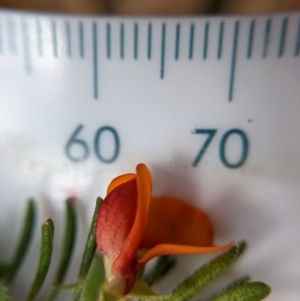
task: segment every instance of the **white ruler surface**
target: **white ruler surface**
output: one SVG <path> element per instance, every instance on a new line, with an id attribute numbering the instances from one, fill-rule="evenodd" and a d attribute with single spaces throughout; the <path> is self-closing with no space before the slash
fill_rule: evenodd
<path id="1" fill-rule="evenodd" d="M 250 251 L 243 267 L 257 278 L 266 281 L 275 289 L 269 300 L 295 300 L 300 297 L 298 281 L 300 277 L 299 249 L 300 173 L 300 12 L 269 15 L 165 18 L 95 17 L 41 14 L 0 11 L 0 228 L 13 227 L 13 217 L 21 218 L 26 198 L 34 195 L 40 202 L 40 208 L 46 216 L 49 206 L 60 210 L 66 197 L 73 195 L 80 199 L 81 207 L 92 209 L 96 195 L 104 196 L 106 186 L 113 177 L 121 173 L 133 172 L 137 163 L 145 162 L 153 173 L 154 193 L 174 195 L 206 209 L 216 226 L 217 242 L 245 239 L 250 243 Z M 18 230 L 16 226 L 11 235 L 1 230 L 0 247 L 5 254 L 11 246 L 4 247 L 4 240 L 17 237 Z"/>

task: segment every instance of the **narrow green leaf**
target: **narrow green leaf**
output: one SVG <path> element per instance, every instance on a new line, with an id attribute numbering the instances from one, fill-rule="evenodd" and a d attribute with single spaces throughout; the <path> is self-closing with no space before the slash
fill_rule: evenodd
<path id="1" fill-rule="evenodd" d="M 144 280 L 149 286 L 151 286 L 163 276 L 172 268 L 173 268 L 176 263 L 176 262 L 175 258 L 168 255 L 164 256 L 160 256 L 153 268 L 145 275 Z"/>
<path id="2" fill-rule="evenodd" d="M 4 281 L 6 285 L 10 285 L 14 278 L 25 256 L 28 249 L 31 238 L 33 234 L 34 225 L 36 217 L 36 208 L 34 200 L 30 199 L 28 203 L 27 208 L 26 214 L 23 226 L 21 235 L 19 241 L 18 246 L 16 249 L 14 256 L 9 265 L 9 268 L 5 276 L 5 281 Z"/>
<path id="3" fill-rule="evenodd" d="M 41 243 L 40 256 L 37 270 L 35 278 L 30 290 L 25 300 L 27 301 L 31 301 L 35 298 L 41 287 L 46 277 L 51 261 L 52 252 L 53 244 L 53 229 L 54 229 L 52 220 L 48 219 L 42 226 L 42 231 L 41 229 L 42 234 Z"/>
<path id="4" fill-rule="evenodd" d="M 87 279 L 85 285 L 83 289 L 83 300 L 86 301 L 93 301 L 98 300 L 100 289 L 105 279 L 105 273 L 103 261 L 101 257 L 99 256 L 95 256 L 90 270 L 88 274 Z"/>
<path id="5" fill-rule="evenodd" d="M 69 291 L 70 290 L 74 290 L 78 289 L 83 288 L 85 283 L 83 281 L 82 283 L 78 283 L 68 284 L 67 285 L 63 284 L 59 284 L 55 285 L 54 283 L 53 287 L 54 285 L 54 290 L 60 291 L 65 290 Z"/>
<path id="6" fill-rule="evenodd" d="M 72 255 L 75 243 L 76 229 L 76 213 L 74 205 L 74 200 L 69 198 L 66 202 L 66 217 L 65 232 L 62 243 L 63 247 L 62 249 L 61 256 L 56 274 L 54 282 L 55 285 L 61 284 L 65 277 Z M 58 290 L 52 290 L 49 300 L 50 301 L 54 300 L 57 294 Z"/>
<path id="7" fill-rule="evenodd" d="M 0 301 L 8 301 L 10 300 L 9 291 L 8 287 L 2 286 L 0 283 Z"/>
<path id="8" fill-rule="evenodd" d="M 270 287 L 265 284 L 261 282 L 247 282 L 230 288 L 219 295 L 215 298 L 211 300 L 216 301 L 233 301 L 231 300 L 238 301 L 259 301 L 263 299 L 268 296 L 271 291 Z"/>
<path id="9" fill-rule="evenodd" d="M 217 297 L 230 289 L 240 285 L 246 283 L 250 281 L 250 277 L 249 275 L 245 275 L 245 276 L 239 278 L 234 281 L 223 288 L 213 295 L 203 301 L 211 301 L 216 299 Z"/>
<path id="10" fill-rule="evenodd" d="M 6 263 L 0 262 L 0 279 L 4 276 L 9 269 L 9 265 Z"/>
<path id="11" fill-rule="evenodd" d="M 82 261 L 81 264 L 79 273 L 78 278 L 78 282 L 81 282 L 85 280 L 91 264 L 93 260 L 96 249 L 95 231 L 96 221 L 99 209 L 103 200 L 99 197 L 98 197 L 96 201 L 96 205 L 90 229 L 86 243 Z M 82 292 L 81 288 L 75 292 L 73 300 L 76 301 L 80 300 Z"/>
<path id="12" fill-rule="evenodd" d="M 178 286 L 169 297 L 168 299 L 173 301 L 190 299 L 200 292 L 204 287 L 216 278 L 226 270 L 241 254 L 245 248 L 245 243 L 243 242 L 238 245 L 232 247 L 227 251 L 206 264 L 195 272 Z"/>

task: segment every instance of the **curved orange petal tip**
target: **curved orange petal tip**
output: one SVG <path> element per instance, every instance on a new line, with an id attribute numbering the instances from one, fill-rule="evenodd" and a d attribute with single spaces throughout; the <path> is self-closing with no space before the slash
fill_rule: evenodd
<path id="1" fill-rule="evenodd" d="M 165 255 L 178 254 L 176 255 L 182 254 L 180 255 L 187 254 L 204 254 L 216 252 L 225 250 L 235 245 L 236 245 L 235 241 L 227 244 L 219 246 L 205 246 L 201 247 L 184 245 L 164 244 L 160 244 L 155 246 L 144 253 L 144 254 L 138 261 L 139 266 L 141 267 L 147 263 L 150 260 L 155 257 Z"/>
<path id="2" fill-rule="evenodd" d="M 114 179 L 108 187 L 106 196 L 99 210 L 96 223 L 96 240 L 99 251 L 103 254 L 108 285 L 110 288 L 123 282 L 124 288 L 124 294 L 129 292 L 134 284 L 138 270 L 151 259 L 157 256 L 169 254 L 190 254 L 209 253 L 224 250 L 233 245 L 232 243 L 221 246 L 212 246 L 213 240 L 213 228 L 208 216 L 202 211 L 174 197 L 151 197 L 152 189 L 152 180 L 150 172 L 145 164 L 138 164 L 136 168 L 136 174 L 125 174 Z"/>
<path id="3" fill-rule="evenodd" d="M 135 178 L 136 176 L 137 175 L 130 173 L 132 174 L 127 174 L 121 175 L 113 179 L 109 185 L 107 189 L 107 194 L 108 194 L 114 189 L 118 186 L 131 180 Z"/>

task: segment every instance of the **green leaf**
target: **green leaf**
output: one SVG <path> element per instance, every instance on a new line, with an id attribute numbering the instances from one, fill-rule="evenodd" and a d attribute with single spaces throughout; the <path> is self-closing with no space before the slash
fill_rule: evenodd
<path id="1" fill-rule="evenodd" d="M 63 247 L 62 249 L 61 256 L 56 274 L 54 282 L 54 286 L 62 283 L 64 279 L 70 262 L 74 247 L 75 243 L 76 229 L 76 213 L 74 205 L 74 200 L 69 198 L 66 202 L 66 217 L 65 232 L 62 243 Z M 51 294 L 48 300 L 50 301 L 54 300 L 58 292 L 55 288 L 51 293 Z"/>
<path id="2" fill-rule="evenodd" d="M 53 287 L 54 285 L 54 290 L 58 291 L 67 290 L 67 291 L 79 289 L 84 287 L 85 283 L 83 281 L 82 283 L 78 283 L 68 284 L 67 285 L 63 284 L 59 284 L 55 285 L 54 283 Z"/>
<path id="3" fill-rule="evenodd" d="M 203 301 L 210 301 L 214 300 L 220 295 L 232 288 L 236 287 L 242 284 L 246 283 L 250 281 L 250 277 L 249 275 L 245 275 L 245 276 L 239 278 L 234 281 L 223 288 L 213 295 Z"/>
<path id="4" fill-rule="evenodd" d="M 103 200 L 99 197 L 98 197 L 96 201 L 96 205 L 90 229 L 86 243 L 82 261 L 81 264 L 79 273 L 78 278 L 78 282 L 81 282 L 85 280 L 92 262 L 93 260 L 96 249 L 95 231 L 96 221 L 99 209 Z M 77 301 L 81 299 L 82 290 L 80 289 L 75 292 L 73 299 L 75 301 Z"/>
<path id="5" fill-rule="evenodd" d="M 35 298 L 41 287 L 46 277 L 51 261 L 52 252 L 53 244 L 53 229 L 54 229 L 52 220 L 48 219 L 42 226 L 42 228 L 41 233 L 42 231 L 41 245 L 40 256 L 37 270 L 35 278 L 30 290 L 25 300 L 27 301 L 31 301 Z"/>
<path id="6" fill-rule="evenodd" d="M 93 301 L 98 300 L 100 289 L 102 286 L 105 280 L 105 273 L 103 261 L 101 257 L 97 255 L 94 258 L 90 271 L 89 271 L 85 285 L 83 289 L 83 300 L 86 301 Z"/>
<path id="7" fill-rule="evenodd" d="M 185 279 L 171 294 L 167 295 L 147 295 L 139 296 L 139 300 L 164 301 L 182 301 L 190 299 L 196 295 L 208 284 L 221 274 L 241 255 L 244 250 L 246 246 L 245 242 L 241 242 L 241 243 L 237 245 L 230 248 L 229 250 L 215 258 L 192 274 L 192 275 Z"/>
<path id="8" fill-rule="evenodd" d="M 0 279 L 4 276 L 9 269 L 9 265 L 6 263 L 0 262 Z"/>
<path id="9" fill-rule="evenodd" d="M 233 301 L 231 300 L 238 301 L 259 301 L 263 299 L 268 296 L 271 291 L 270 287 L 265 284 L 261 282 L 247 282 L 230 288 L 211 300 L 216 301 Z"/>
<path id="10" fill-rule="evenodd" d="M 4 281 L 6 285 L 10 285 L 14 278 L 25 256 L 28 249 L 31 238 L 33 234 L 34 225 L 36 217 L 36 208 L 34 200 L 30 199 L 28 203 L 26 215 L 23 226 L 23 230 L 20 237 L 19 241 L 18 246 L 16 249 L 13 259 L 12 259 L 8 269 L 5 276 L 5 281 Z"/>
<path id="11" fill-rule="evenodd" d="M 173 268 L 176 263 L 176 262 L 175 258 L 168 255 L 164 256 L 159 257 L 156 263 L 152 269 L 145 275 L 144 280 L 149 286 L 151 286 L 163 276 L 172 268 Z"/>
<path id="12" fill-rule="evenodd" d="M 0 301 L 9 301 L 10 299 L 9 293 L 9 289 L 7 287 L 3 286 L 0 283 Z"/>
<path id="13" fill-rule="evenodd" d="M 200 292 L 203 288 L 224 272 L 225 272 L 230 265 L 239 257 L 245 248 L 246 244 L 243 242 L 238 245 L 232 247 L 227 251 L 206 264 L 195 272 L 189 277 L 180 284 L 171 294 L 168 299 L 173 301 L 190 299 Z"/>

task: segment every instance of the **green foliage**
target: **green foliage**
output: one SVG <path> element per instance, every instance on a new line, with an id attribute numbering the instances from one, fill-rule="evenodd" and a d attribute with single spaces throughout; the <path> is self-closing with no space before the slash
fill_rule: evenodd
<path id="1" fill-rule="evenodd" d="M 83 288 L 83 300 L 86 301 L 93 301 L 97 300 L 100 293 L 100 288 L 102 287 L 105 280 L 105 273 L 104 266 L 102 258 L 98 255 L 97 254 L 94 258 L 92 265 L 85 284 Z"/>
<path id="2" fill-rule="evenodd" d="M 95 228 L 96 224 L 96 220 L 99 209 L 103 200 L 99 197 L 98 197 L 96 201 L 96 205 L 89 232 L 86 243 L 82 261 L 81 263 L 80 270 L 78 276 L 78 282 L 81 282 L 85 280 L 94 257 L 96 249 Z M 82 289 L 80 289 L 75 291 L 73 300 L 75 301 L 79 301 L 81 297 L 82 291 Z"/>
<path id="3" fill-rule="evenodd" d="M 35 278 L 30 290 L 25 300 L 30 301 L 34 300 L 42 285 L 47 275 L 50 266 L 52 254 L 53 244 L 53 223 L 51 219 L 49 219 L 43 224 L 42 229 L 41 245 L 40 256 L 38 266 Z"/>
<path id="4" fill-rule="evenodd" d="M 270 291 L 270 287 L 265 284 L 261 282 L 246 282 L 234 286 L 224 290 L 224 291 L 212 299 L 209 300 L 214 301 L 230 301 L 234 300 L 245 301 L 256 301 L 261 300 L 269 295 Z"/>
<path id="5" fill-rule="evenodd" d="M 220 275 L 227 270 L 230 265 L 241 255 L 245 248 L 245 243 L 241 242 L 240 244 L 232 247 L 226 252 L 217 257 L 196 271 L 189 277 L 182 282 L 172 293 L 172 301 L 177 301 L 190 299 L 196 295 L 211 282 Z"/>
<path id="6" fill-rule="evenodd" d="M 76 222 L 76 213 L 74 205 L 74 200 L 69 198 L 66 202 L 66 218 L 65 231 L 62 243 L 63 247 L 62 248 L 61 256 L 56 274 L 54 282 L 54 286 L 57 286 L 62 283 L 65 277 L 67 270 L 69 266 L 73 251 L 75 243 L 76 231 L 77 227 Z M 50 301 L 54 300 L 58 292 L 58 290 L 54 287 L 48 300 Z"/>
<path id="7" fill-rule="evenodd" d="M 30 199 L 28 203 L 23 228 L 22 226 L 22 231 L 19 242 L 14 255 L 10 263 L 6 265 L 6 272 L 0 272 L 0 278 L 2 273 L 3 273 L 5 278 L 4 282 L 6 285 L 10 285 L 14 278 L 18 270 L 19 269 L 28 249 L 33 233 L 36 216 L 36 208 L 34 200 Z"/>
<path id="8" fill-rule="evenodd" d="M 150 287 L 169 271 L 176 263 L 175 258 L 168 256 L 163 256 L 159 258 L 154 266 L 144 277 L 141 272 L 132 291 L 126 297 L 113 294 L 106 288 L 104 264 L 102 259 L 99 255 L 95 255 L 96 248 L 95 233 L 96 218 L 103 199 L 98 198 L 87 239 L 81 264 L 76 284 L 64 284 L 63 282 L 68 269 L 74 248 L 77 230 L 76 211 L 75 204 L 72 199 L 66 200 L 66 217 L 65 228 L 59 262 L 53 283 L 53 287 L 48 300 L 53 301 L 60 291 L 74 291 L 73 301 L 125 301 L 129 300 L 170 301 L 188 301 L 197 295 L 216 278 L 225 272 L 242 254 L 246 246 L 245 242 L 241 242 L 215 258 L 194 272 L 169 294 L 165 295 L 156 295 Z M 24 258 L 32 236 L 36 214 L 35 204 L 33 200 L 29 200 L 28 206 L 20 240 L 12 260 L 8 262 L 0 262 L 0 301 L 10 301 L 10 290 L 12 282 Z M 251 282 L 249 276 L 245 276 L 224 287 L 204 301 L 260 301 L 270 294 L 270 288 L 262 282 Z M 48 272 L 51 261 L 53 245 L 54 225 L 50 218 L 43 224 L 41 232 L 41 249 L 36 274 L 29 292 L 24 300 L 29 301 L 34 300 L 43 284 Z"/>
<path id="9" fill-rule="evenodd" d="M 144 280 L 149 286 L 151 286 L 156 282 L 170 270 L 173 268 L 176 263 L 176 262 L 175 258 L 168 255 L 164 255 L 166 256 L 160 256 L 157 261 L 153 268 L 145 275 Z"/>
<path id="10" fill-rule="evenodd" d="M 9 289 L 7 287 L 0 285 L 0 301 L 9 301 Z"/>

